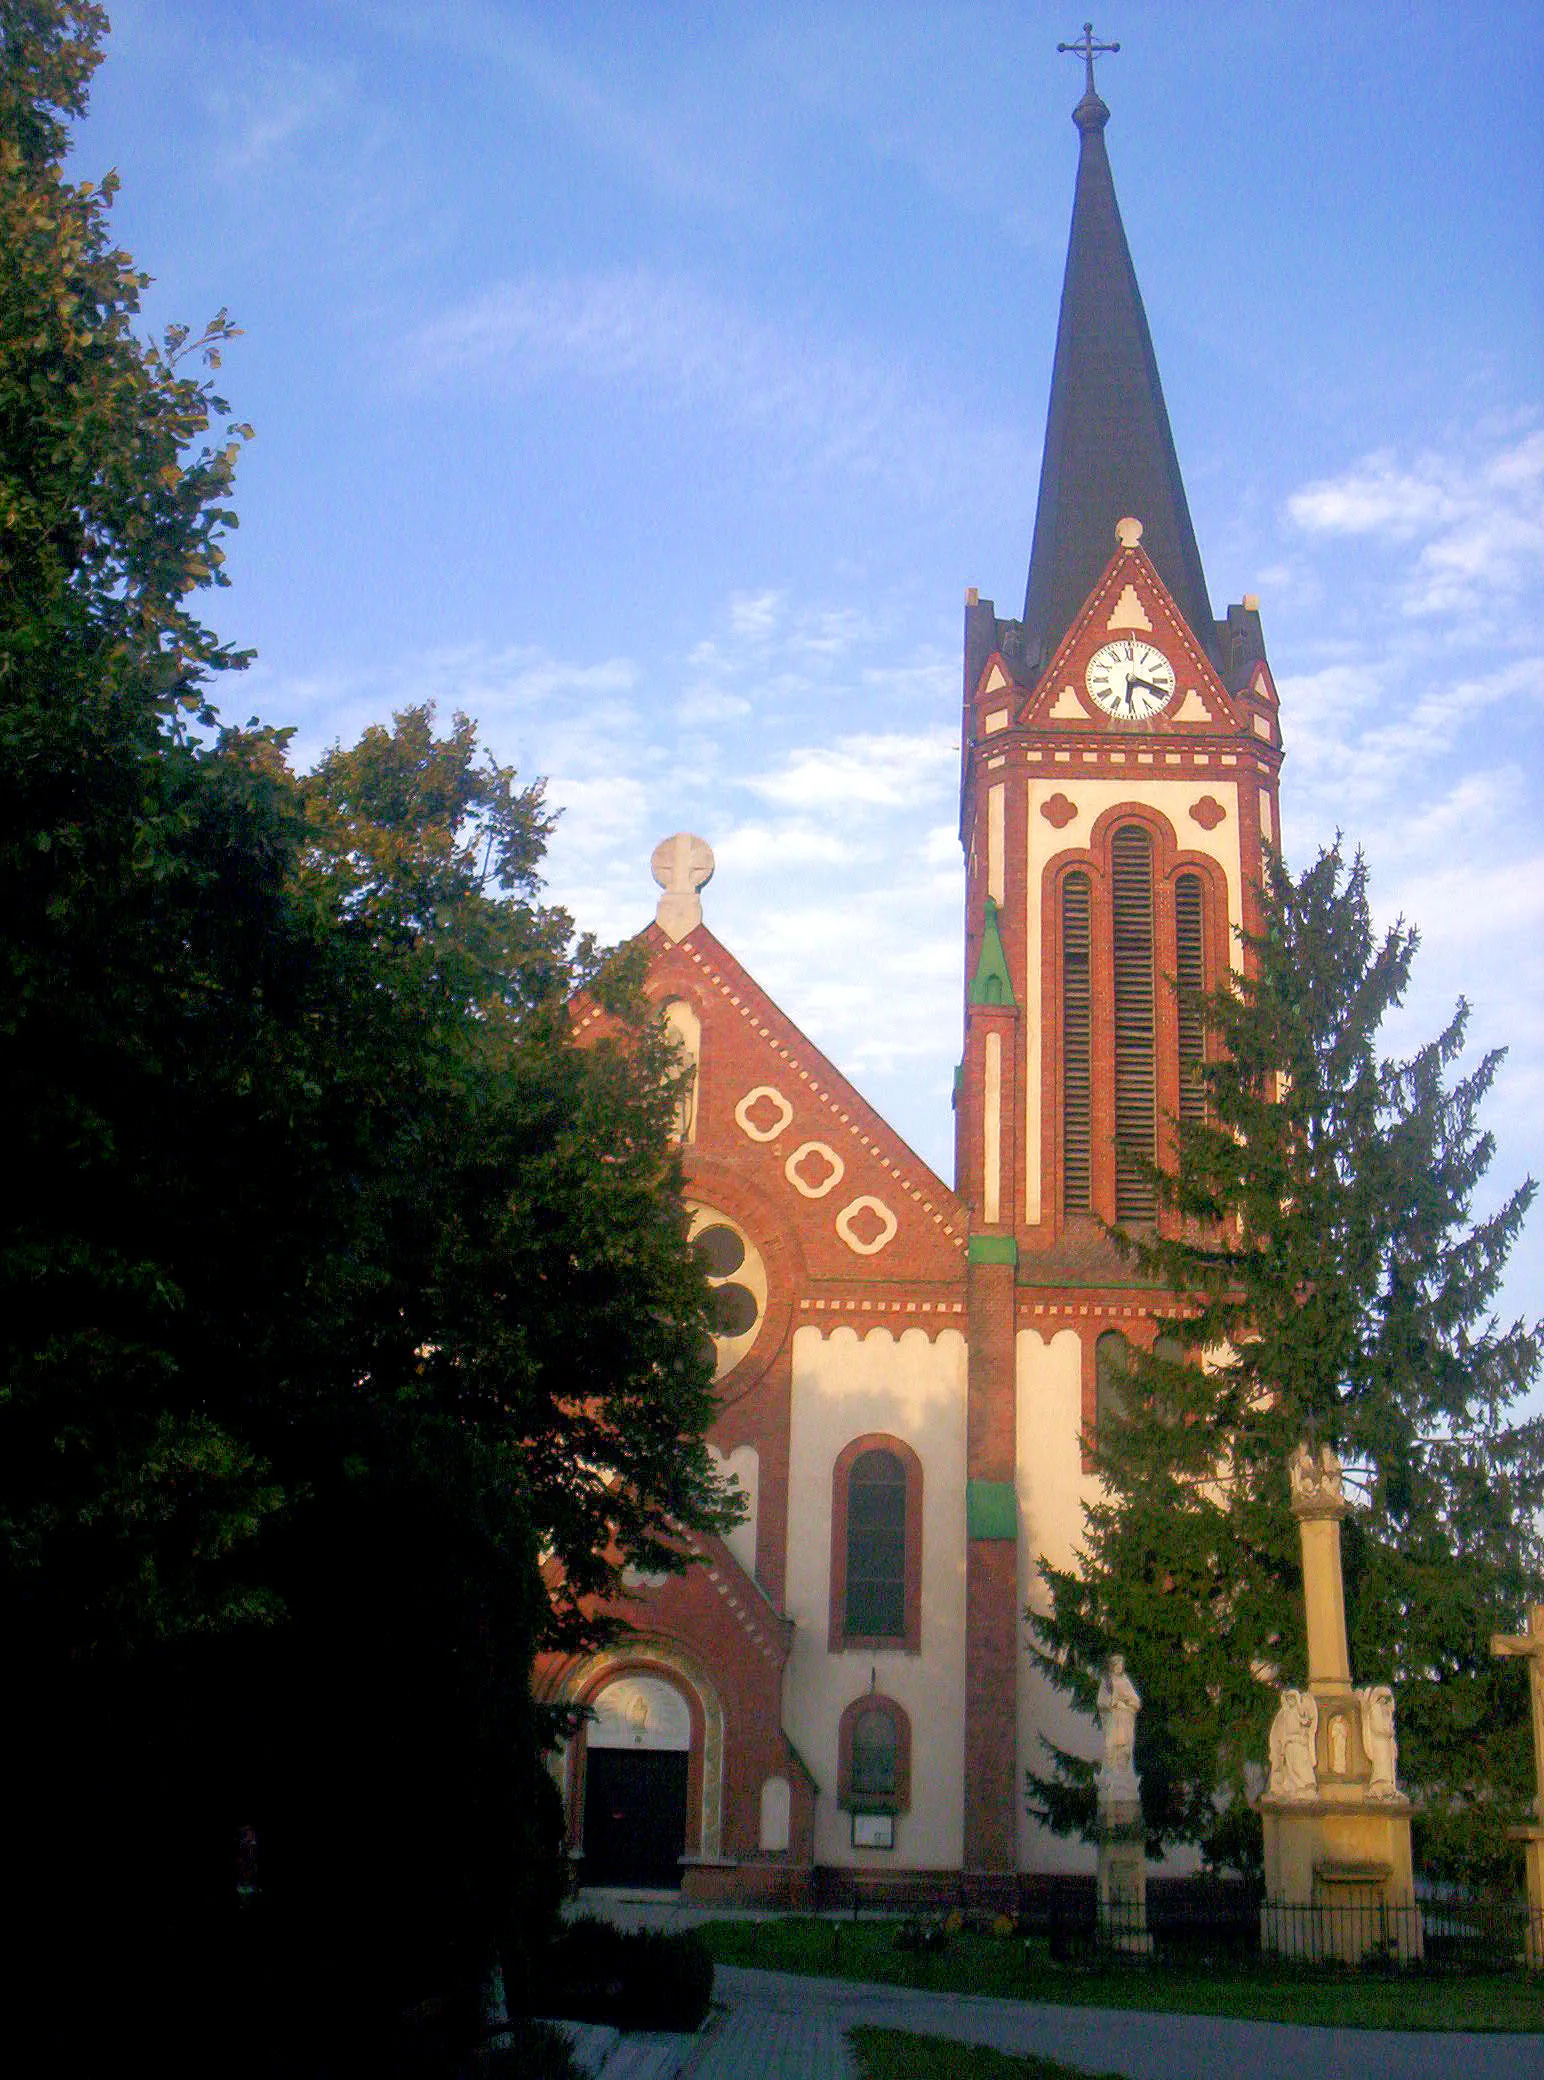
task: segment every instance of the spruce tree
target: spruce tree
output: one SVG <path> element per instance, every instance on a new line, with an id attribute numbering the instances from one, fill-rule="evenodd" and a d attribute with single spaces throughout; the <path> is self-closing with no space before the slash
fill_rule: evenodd
<path id="1" fill-rule="evenodd" d="M 1251 1869 L 1259 1859 L 1257 1793 L 1279 1687 L 1307 1676 L 1298 1535 L 1288 1504 L 1287 1454 L 1303 1436 L 1335 1446 L 1353 1504 L 1344 1526 L 1347 1617 L 1354 1680 L 1395 1687 L 1402 1782 L 1416 1800 L 1417 1855 L 1426 1870 L 1495 1875 L 1507 1866 L 1505 1824 L 1525 1817 L 1531 1774 L 1525 1711 L 1487 1649 L 1492 1630 L 1513 1626 L 1544 1578 L 1539 1518 L 1544 1422 L 1519 1407 L 1540 1372 L 1540 1330 L 1493 1312 L 1508 1253 L 1535 1194 L 1530 1180 L 1485 1212 L 1476 1208 L 1495 1146 L 1479 1117 L 1502 1056 L 1462 1067 L 1468 1007 L 1407 1059 L 1384 1053 L 1380 1029 L 1405 996 L 1419 935 L 1402 923 L 1375 931 L 1363 857 L 1347 863 L 1337 842 L 1297 880 L 1272 856 L 1242 971 L 1207 1000 L 1206 1116 L 1175 1125 L 1156 1229 L 1116 1237 L 1148 1278 L 1179 1296 L 1181 1317 L 1150 1352 L 1133 1351 L 1121 1415 L 1105 1423 L 1093 1449 L 1101 1486 L 1076 1569 L 1046 1568 L 1050 1614 L 1031 1617 L 1032 1649 L 1049 1679 L 1089 1712 L 1107 1654 L 1124 1651 L 1144 1699 L 1137 1754 L 1150 1842 L 1199 1842 L 1216 1863 Z M 1057 1748 L 1028 1784 L 1030 1807 L 1061 1832 L 1090 1830 L 1095 1806 L 1090 1765 Z"/>

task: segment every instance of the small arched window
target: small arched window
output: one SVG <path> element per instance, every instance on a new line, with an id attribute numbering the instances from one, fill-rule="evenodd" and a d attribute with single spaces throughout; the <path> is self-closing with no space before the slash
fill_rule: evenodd
<path id="1" fill-rule="evenodd" d="M 852 1729 L 851 1788 L 854 1798 L 893 1799 L 896 1786 L 898 1745 L 894 1719 L 884 1709 L 870 1708 L 860 1713 Z"/>
<path id="2" fill-rule="evenodd" d="M 874 1434 L 853 1440 L 838 1457 L 832 1477 L 830 1650 L 835 1652 L 854 1647 L 892 1647 L 915 1652 L 920 1648 L 922 1467 L 914 1451 L 898 1439 Z"/>
<path id="3" fill-rule="evenodd" d="M 871 1692 L 853 1701 L 843 1713 L 838 1736 L 838 1801 L 843 1808 L 858 1811 L 900 1813 L 910 1808 L 911 1727 L 908 1715 L 900 1704 L 881 1693 Z"/>

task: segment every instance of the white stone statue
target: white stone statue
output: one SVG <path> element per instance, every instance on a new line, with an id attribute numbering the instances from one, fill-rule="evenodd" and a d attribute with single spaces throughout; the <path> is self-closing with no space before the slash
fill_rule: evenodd
<path id="1" fill-rule="evenodd" d="M 1134 1766 L 1135 1721 L 1142 1700 L 1126 1670 L 1123 1655 L 1113 1654 L 1100 1684 L 1097 1701 L 1102 1747 L 1097 1780 L 1101 1800 L 1136 1800 L 1140 1794 Z"/>
<path id="2" fill-rule="evenodd" d="M 1310 1692 L 1288 1689 L 1281 1692 L 1281 1702 L 1269 1735 L 1270 1774 L 1269 1791 L 1273 1797 L 1295 1801 L 1315 1799 L 1317 1792 L 1315 1745 L 1318 1720 L 1318 1705 Z"/>
<path id="3" fill-rule="evenodd" d="M 1342 1466 L 1334 1450 L 1326 1443 L 1316 1457 L 1307 1444 L 1300 1442 L 1288 1457 L 1288 1468 L 1291 1498 L 1295 1511 L 1314 1513 L 1324 1509 L 1338 1515 L 1343 1505 Z"/>
<path id="4" fill-rule="evenodd" d="M 1368 1797 L 1376 1800 L 1394 1800 L 1400 1796 L 1397 1781 L 1398 1744 L 1395 1734 L 1395 1702 L 1392 1689 L 1385 1684 L 1357 1690 L 1356 1694 L 1360 1704 L 1362 1742 L 1372 1770 L 1367 1790 Z"/>

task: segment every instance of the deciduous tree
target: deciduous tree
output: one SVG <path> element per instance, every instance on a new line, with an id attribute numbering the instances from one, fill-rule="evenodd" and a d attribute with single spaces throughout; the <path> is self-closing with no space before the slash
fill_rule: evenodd
<path id="1" fill-rule="evenodd" d="M 98 2062 L 78 2036 L 91 2009 L 118 2045 L 148 2017 L 165 2071 L 222 2009 L 283 2018 L 313 2061 L 424 1995 L 467 1992 L 501 1943 L 512 1966 L 562 1875 L 540 1720 L 526 1678 L 539 1639 L 587 1630 L 580 1600 L 623 1559 L 672 1565 L 675 1527 L 726 1520 L 701 1436 L 711 1409 L 705 1283 L 688 1250 L 671 1146 L 671 1059 L 624 959 L 605 963 L 537 893 L 548 822 L 539 794 L 479 754 L 472 724 L 411 710 L 297 780 L 282 730 L 220 726 L 213 688 L 245 660 L 203 625 L 197 602 L 219 583 L 240 428 L 209 385 L 230 321 L 144 345 L 133 329 L 144 278 L 109 237 L 111 190 L 64 178 L 68 118 L 81 112 L 106 21 L 85 0 L 0 0 L 0 867 L 0 1037 L 11 1183 L 0 1218 L 0 1625 L 12 1698 L 8 1877 L 28 1906 L 29 1997 L 54 1987 L 74 2063 Z M 609 1046 L 576 1047 L 568 1002 L 583 983 L 620 1013 Z M 231 2071 L 259 2041 L 249 2021 L 214 2061 Z M 554 1610 L 537 1564 L 559 1557 L 567 1594 Z"/>

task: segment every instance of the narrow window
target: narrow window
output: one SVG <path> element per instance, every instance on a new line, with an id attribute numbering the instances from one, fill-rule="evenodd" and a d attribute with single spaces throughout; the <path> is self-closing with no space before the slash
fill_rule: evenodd
<path id="1" fill-rule="evenodd" d="M 1114 832 L 1111 847 L 1114 998 L 1116 1187 L 1115 1212 L 1117 1221 L 1149 1221 L 1156 1208 L 1154 1180 L 1143 1168 L 1156 1160 L 1155 1012 L 1151 836 L 1141 825 L 1126 825 Z"/>
<path id="2" fill-rule="evenodd" d="M 1179 1118 L 1183 1123 L 1198 1122 L 1205 1117 L 1205 1089 L 1202 1077 L 1204 1058 L 1204 1029 L 1202 1005 L 1205 984 L 1203 942 L 1203 901 L 1201 876 L 1189 873 L 1180 875 L 1175 884 L 1177 1031 Z"/>
<path id="3" fill-rule="evenodd" d="M 859 1713 L 852 1730 L 850 1788 L 854 1801 L 868 1798 L 893 1799 L 897 1788 L 898 1747 L 895 1723 L 888 1710 L 872 1708 Z"/>
<path id="4" fill-rule="evenodd" d="M 1088 875 L 1074 872 L 1065 878 L 1062 888 L 1063 1207 L 1068 1215 L 1089 1212 L 1091 1203 L 1091 1011 L 1090 960 L 1091 889 Z"/>
<path id="5" fill-rule="evenodd" d="M 1107 1332 L 1098 1338 L 1095 1348 L 1095 1433 L 1102 1431 L 1107 1421 L 1125 1415 L 1129 1352 L 1126 1340 L 1119 1332 Z"/>
<path id="6" fill-rule="evenodd" d="M 879 1448 L 863 1452 L 851 1466 L 848 1489 L 846 1599 L 845 1632 L 851 1638 L 903 1638 L 906 1633 L 906 1541 L 907 1485 L 905 1466 L 895 1454 Z"/>

